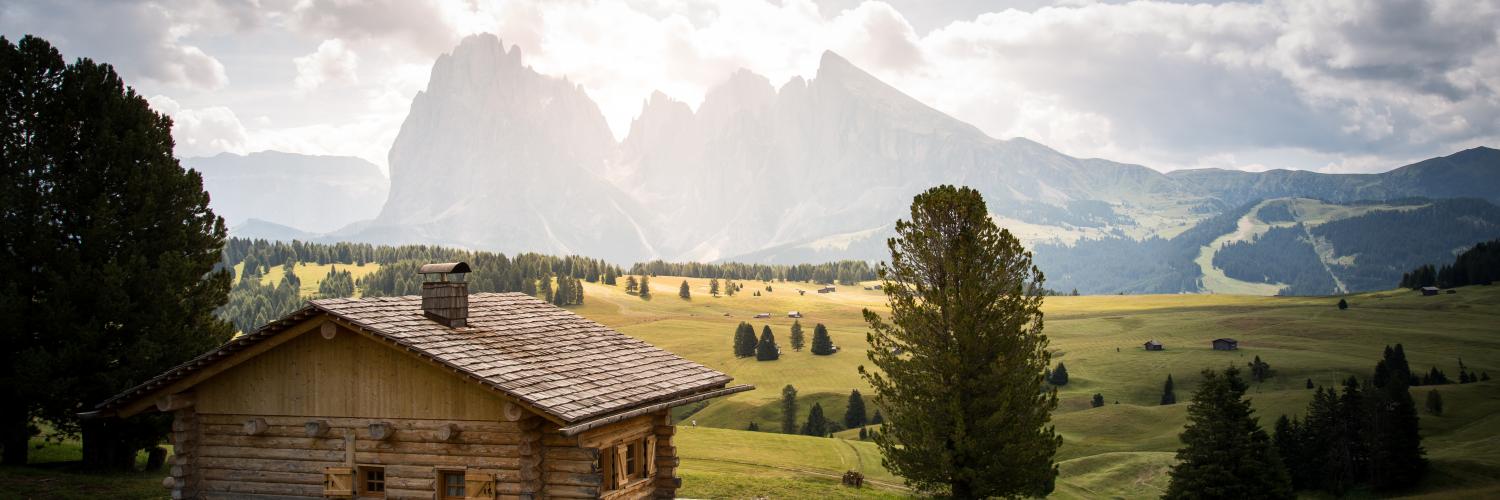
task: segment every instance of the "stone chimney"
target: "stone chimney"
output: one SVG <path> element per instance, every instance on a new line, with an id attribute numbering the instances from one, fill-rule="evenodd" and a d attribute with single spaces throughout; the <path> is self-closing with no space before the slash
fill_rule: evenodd
<path id="1" fill-rule="evenodd" d="M 417 271 L 424 276 L 421 293 L 423 314 L 428 318 L 449 327 L 460 327 L 467 326 L 468 308 L 468 293 L 464 275 L 470 272 L 470 267 L 465 262 L 425 264 Z"/>

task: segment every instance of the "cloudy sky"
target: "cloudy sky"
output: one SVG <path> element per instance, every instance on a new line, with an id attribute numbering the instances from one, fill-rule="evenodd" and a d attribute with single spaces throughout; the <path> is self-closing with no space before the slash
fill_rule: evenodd
<path id="1" fill-rule="evenodd" d="M 0 33 L 11 39 L 33 33 L 53 42 L 68 56 L 111 62 L 157 109 L 174 116 L 180 157 L 272 150 L 362 157 L 381 166 L 414 95 L 423 89 L 432 61 L 469 33 L 492 32 L 523 50 L 526 62 L 541 72 L 580 82 L 600 105 L 616 135 L 622 137 L 650 91 L 659 90 L 696 106 L 708 89 L 742 66 L 779 82 L 815 73 L 820 52 L 831 49 L 918 99 L 1001 138 L 1025 136 L 1075 156 L 1109 158 L 1166 170 L 1202 167 L 1373 172 L 1479 145 L 1500 148 L 1500 0 L 1345 0 L 1238 2 L 975 0 L 586 1 L 396 0 L 48 1 L 0 0 Z"/>

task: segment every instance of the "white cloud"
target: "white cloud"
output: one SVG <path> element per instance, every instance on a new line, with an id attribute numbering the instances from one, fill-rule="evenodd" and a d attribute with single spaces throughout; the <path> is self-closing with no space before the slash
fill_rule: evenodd
<path id="1" fill-rule="evenodd" d="M 327 85 L 350 85 L 358 82 L 357 68 L 358 64 L 358 56 L 339 39 L 324 40 L 313 53 L 293 59 L 297 69 L 296 85 L 299 89 L 310 90 Z"/>
<path id="2" fill-rule="evenodd" d="M 185 108 L 169 97 L 161 95 L 148 97 L 148 101 L 155 110 L 173 118 L 173 135 L 176 155 L 180 157 L 208 156 L 224 152 L 242 154 L 246 152 L 250 141 L 246 130 L 234 112 L 228 108 L 221 106 L 193 109 Z"/>
<path id="3" fill-rule="evenodd" d="M 157 1 L 142 3 L 24 3 L 0 5 L 0 25 L 8 36 L 29 29 L 57 42 L 69 56 L 85 55 L 117 64 L 128 80 L 164 83 L 149 93 L 169 95 L 186 105 L 181 122 L 195 121 L 204 131 L 238 113 L 256 117 L 239 141 L 232 126 L 205 137 L 185 136 L 197 147 L 286 147 L 302 152 L 357 155 L 384 164 L 384 153 L 435 58 L 469 33 L 488 31 L 523 49 L 527 65 L 581 84 L 598 103 L 617 136 L 624 133 L 646 97 L 655 89 L 695 106 L 709 89 L 743 66 L 775 83 L 814 75 L 820 52 L 830 48 L 905 92 L 1000 138 L 1023 135 L 1071 154 L 1138 163 L 1166 170 L 1203 166 L 1371 171 L 1500 140 L 1500 0 L 1269 0 L 1262 3 L 1074 2 L 1037 8 L 1031 0 L 1004 3 L 1025 8 L 979 14 L 980 3 L 936 6 L 917 1 L 836 1 L 822 7 L 810 0 L 712 2 L 707 0 L 584 0 L 569 2 L 478 0 L 282 0 L 203 2 Z M 255 81 L 267 66 L 296 58 L 295 72 Z M 248 32 L 287 42 L 240 47 L 233 37 Z M 337 86 L 339 92 L 288 92 Z"/>

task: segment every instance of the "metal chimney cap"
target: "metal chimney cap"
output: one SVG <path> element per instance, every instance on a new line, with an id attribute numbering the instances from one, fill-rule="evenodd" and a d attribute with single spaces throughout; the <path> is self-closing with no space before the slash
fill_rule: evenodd
<path id="1" fill-rule="evenodd" d="M 430 274 L 467 273 L 471 272 L 470 267 L 466 262 L 455 262 L 453 263 L 440 263 L 426 264 L 420 267 L 418 274 Z"/>

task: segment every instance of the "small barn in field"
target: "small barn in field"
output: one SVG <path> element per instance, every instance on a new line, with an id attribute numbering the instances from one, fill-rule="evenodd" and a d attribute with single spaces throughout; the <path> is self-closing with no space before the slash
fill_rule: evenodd
<path id="1" fill-rule="evenodd" d="M 1212 340 L 1212 346 L 1214 350 L 1222 350 L 1226 351 L 1233 350 L 1237 350 L 1237 342 L 1235 339 L 1223 338 Z"/>
<path id="2" fill-rule="evenodd" d="M 669 408 L 752 389 L 745 385 L 730 387 L 730 377 L 522 293 L 470 293 L 461 278 L 469 266 L 457 263 L 423 266 L 422 272 L 438 279 L 423 283 L 421 296 L 315 300 L 283 318 L 244 335 L 102 403 L 90 418 L 124 417 L 151 411 L 171 412 L 175 452 L 167 484 L 173 498 L 411 498 L 434 499 L 557 498 L 672 498 L 680 485 Z"/>
<path id="3" fill-rule="evenodd" d="M 1439 294 L 1441 290 L 1437 287 L 1431 286 L 1427 286 L 1420 289 L 1422 295 L 1427 296 L 1434 296 Z"/>
<path id="4" fill-rule="evenodd" d="M 1145 342 L 1144 346 L 1145 350 L 1150 351 L 1160 351 L 1164 350 L 1163 344 L 1153 339 Z"/>

